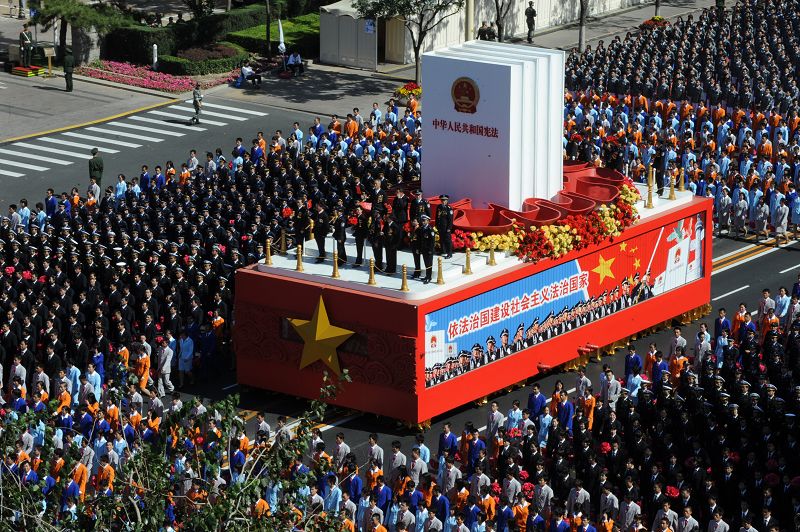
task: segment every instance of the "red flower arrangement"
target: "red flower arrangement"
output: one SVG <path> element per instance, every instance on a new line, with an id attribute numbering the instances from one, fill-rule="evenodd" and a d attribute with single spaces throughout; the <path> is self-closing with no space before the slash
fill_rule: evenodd
<path id="1" fill-rule="evenodd" d="M 350 216 L 348 219 L 348 224 L 351 226 L 356 226 L 358 223 L 358 218 L 355 216 Z"/>
<path id="2" fill-rule="evenodd" d="M 534 494 L 534 486 L 533 484 L 529 482 L 525 482 L 521 487 L 523 495 L 525 496 L 525 498 L 529 500 L 533 498 Z"/>
<path id="3" fill-rule="evenodd" d="M 645 21 L 640 25 L 640 29 L 644 30 L 648 29 L 662 28 L 670 25 L 669 21 L 660 16 L 655 16 Z"/>
<path id="4" fill-rule="evenodd" d="M 608 454 L 611 450 L 611 446 L 609 442 L 602 442 L 600 446 L 600 453 L 603 454 Z"/>
<path id="5" fill-rule="evenodd" d="M 289 207 L 285 207 L 281 212 L 283 218 L 287 218 L 291 217 L 294 211 L 290 208 Z"/>
<path id="6" fill-rule="evenodd" d="M 501 485 L 497 482 L 496 481 L 491 484 L 490 489 L 490 493 L 494 495 L 500 495 L 502 490 Z"/>
<path id="7" fill-rule="evenodd" d="M 679 496 L 679 491 L 677 487 L 673 486 L 667 486 L 666 491 L 666 496 L 670 498 L 675 499 Z"/>
<path id="8" fill-rule="evenodd" d="M 510 438 L 518 438 L 522 436 L 522 434 L 521 430 L 517 427 L 513 427 L 506 432 L 507 437 Z"/>
<path id="9" fill-rule="evenodd" d="M 475 237 L 473 233 L 457 229 L 451 235 L 452 242 L 453 246 L 453 250 L 464 250 L 468 248 L 473 249 L 476 244 Z"/>
<path id="10" fill-rule="evenodd" d="M 527 471 L 526 470 L 522 470 L 519 474 L 519 480 L 520 480 L 524 482 L 525 481 L 529 478 L 529 475 Z"/>

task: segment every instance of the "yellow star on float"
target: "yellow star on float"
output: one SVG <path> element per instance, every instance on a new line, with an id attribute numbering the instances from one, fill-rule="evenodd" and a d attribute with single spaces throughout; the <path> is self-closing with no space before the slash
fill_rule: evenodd
<path id="1" fill-rule="evenodd" d="M 640 268 L 640 259 L 638 258 L 637 257 L 634 261 L 634 269 L 637 270 Z"/>
<path id="2" fill-rule="evenodd" d="M 337 376 L 341 373 L 338 356 L 335 350 L 355 332 L 331 324 L 321 295 L 311 320 L 293 319 L 289 320 L 294 329 L 303 340 L 304 344 L 300 365 L 301 369 L 317 361 L 323 361 Z"/>
<path id="3" fill-rule="evenodd" d="M 638 246 L 631 249 L 631 253 L 636 253 L 637 249 L 638 251 L 638 247 Z"/>
<path id="4" fill-rule="evenodd" d="M 627 250 L 627 242 L 623 242 L 619 245 L 620 251 L 624 251 L 623 252 Z"/>
<path id="5" fill-rule="evenodd" d="M 615 256 L 607 260 L 601 255 L 599 255 L 599 261 L 597 266 L 591 271 L 600 275 L 600 284 L 602 284 L 606 277 L 614 279 L 614 275 L 611 269 L 611 267 L 615 260 Z"/>

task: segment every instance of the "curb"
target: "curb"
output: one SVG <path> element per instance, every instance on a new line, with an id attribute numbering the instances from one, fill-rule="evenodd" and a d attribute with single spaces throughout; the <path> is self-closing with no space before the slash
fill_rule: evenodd
<path id="1" fill-rule="evenodd" d="M 181 99 L 171 98 L 170 100 L 137 108 L 113 115 L 90 121 L 49 130 L 5 139 L 0 139 L 0 146 L 10 142 L 29 139 L 35 137 L 61 132 L 98 124 L 124 117 L 141 112 L 162 107 L 181 102 Z"/>

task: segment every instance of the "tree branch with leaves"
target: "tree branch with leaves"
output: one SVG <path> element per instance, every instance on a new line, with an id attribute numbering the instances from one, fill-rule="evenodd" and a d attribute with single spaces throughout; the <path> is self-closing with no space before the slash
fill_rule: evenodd
<path id="1" fill-rule="evenodd" d="M 448 18 L 458 14 L 465 4 L 465 0 L 354 0 L 352 5 L 358 12 L 361 18 L 376 20 L 380 18 L 386 19 L 401 18 L 408 33 L 411 38 L 415 64 L 415 79 L 416 83 L 421 83 L 420 59 L 421 51 L 427 37 Z"/>

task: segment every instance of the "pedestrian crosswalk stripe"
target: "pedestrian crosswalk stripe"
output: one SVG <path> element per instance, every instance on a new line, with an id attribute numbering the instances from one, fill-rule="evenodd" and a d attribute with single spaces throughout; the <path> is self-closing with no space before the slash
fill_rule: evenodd
<path id="1" fill-rule="evenodd" d="M 35 165 L 2 159 L 0 159 L 0 165 L 4 165 L 11 168 L 18 167 L 32 170 L 37 171 L 43 171 L 48 170 L 48 168 Z"/>
<path id="2" fill-rule="evenodd" d="M 131 139 L 139 140 L 155 142 L 161 142 L 165 139 L 160 138 L 142 135 L 133 134 L 122 131 L 118 131 L 104 128 L 94 127 L 89 127 L 85 130 L 93 132 L 106 134 L 133 138 Z"/>
<path id="3" fill-rule="evenodd" d="M 187 124 L 191 121 L 191 117 L 186 117 L 178 114 L 172 113 L 168 113 L 163 111 L 159 111 L 149 111 L 148 114 L 151 114 L 163 116 L 167 116 L 172 118 L 181 120 L 185 120 Z M 209 120 L 203 118 L 201 122 L 204 125 L 222 126 L 226 126 L 227 123 Z"/>
<path id="4" fill-rule="evenodd" d="M 69 165 L 73 163 L 70 161 L 45 157 L 37 154 L 34 158 L 36 161 L 47 162 L 63 165 Z M 31 159 L 31 154 L 26 152 L 9 150 L 5 149 L 0 149 L 0 153 L 16 157 L 22 157 L 26 159 Z"/>
<path id="5" fill-rule="evenodd" d="M 18 173 L 9 171 L 1 169 L 0 170 L 0 175 L 3 175 L 18 178 L 18 177 L 22 177 L 25 175 Z"/>
<path id="6" fill-rule="evenodd" d="M 171 136 L 180 137 L 185 135 L 182 133 L 160 129 L 142 126 L 134 124 L 130 124 L 114 121 L 106 123 L 107 125 L 148 132 L 161 134 Z"/>
<path id="7" fill-rule="evenodd" d="M 78 153 L 52 148 L 48 146 L 41 146 L 28 143 L 24 142 L 14 142 L 13 145 L 27 148 L 35 150 L 40 151 L 75 157 L 82 159 L 88 159 L 92 158 L 91 154 L 87 153 Z"/>
<path id="8" fill-rule="evenodd" d="M 129 119 L 147 123 L 158 124 L 162 126 L 179 128 L 192 131 L 205 131 L 208 129 L 204 128 L 195 126 L 190 126 L 182 123 L 178 124 L 168 122 L 162 119 L 142 117 L 140 116 L 131 116 L 127 118 Z"/>
<path id="9" fill-rule="evenodd" d="M 204 120 L 204 116 L 211 116 L 234 120 L 237 121 L 245 121 L 248 119 L 242 117 L 234 116 L 228 113 L 220 113 L 209 111 L 203 110 L 201 114 L 201 120 Z M 169 108 L 170 108 L 185 112 L 189 112 L 195 115 L 195 109 L 188 107 L 184 107 L 177 105 L 170 105 Z"/>
<path id="10" fill-rule="evenodd" d="M 209 107 L 210 108 L 226 110 L 234 112 L 242 113 L 257 116 L 267 116 L 268 113 L 239 108 L 216 104 L 211 103 L 203 102 L 203 108 Z M 193 100 L 185 100 L 185 103 L 192 103 Z"/>
<path id="11" fill-rule="evenodd" d="M 87 144 L 74 142 L 65 140 L 58 138 L 40 137 L 36 140 L 52 143 L 73 147 L 83 148 L 90 150 L 95 147 L 99 149 L 100 153 L 119 153 L 119 150 L 117 150 L 110 148 L 94 144 Z"/>
<path id="12" fill-rule="evenodd" d="M 66 132 L 63 134 L 72 137 L 103 142 L 126 147 L 137 148 L 141 147 L 143 145 L 138 144 L 120 141 L 119 140 L 83 134 L 82 133 Z"/>

